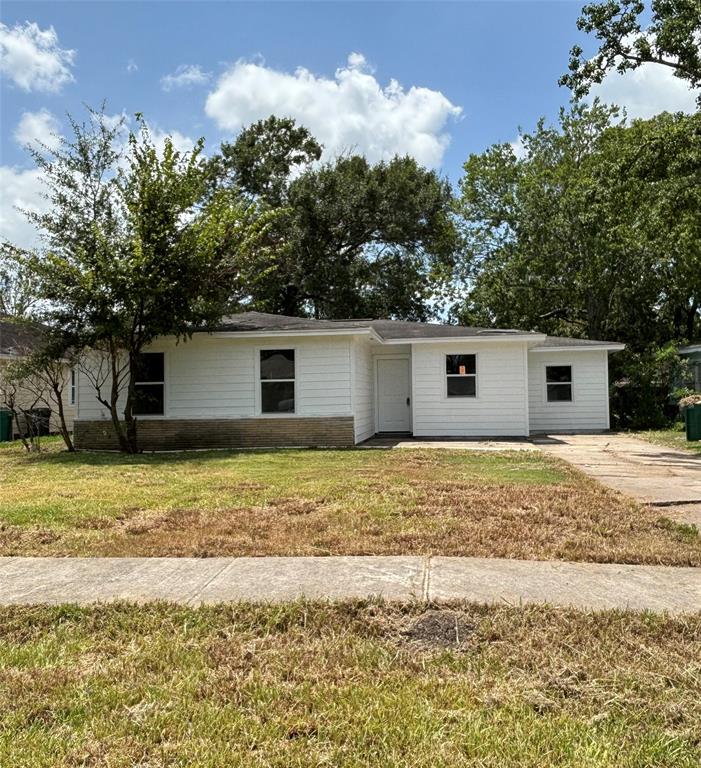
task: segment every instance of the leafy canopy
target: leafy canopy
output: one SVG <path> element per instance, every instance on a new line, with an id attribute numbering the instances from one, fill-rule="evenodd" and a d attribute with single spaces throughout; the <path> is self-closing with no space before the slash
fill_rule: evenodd
<path id="1" fill-rule="evenodd" d="M 269 234 L 271 241 L 279 246 L 276 269 L 250 291 L 254 306 L 262 310 L 293 315 L 311 314 L 318 317 L 380 316 L 422 319 L 429 315 L 436 284 L 450 268 L 457 241 L 452 214 L 452 194 L 449 184 L 435 173 L 421 167 L 410 157 L 398 157 L 374 165 L 354 154 L 320 162 L 321 148 L 305 128 L 297 127 L 292 120 L 271 117 L 244 130 L 233 144 L 223 144 L 221 155 L 212 159 L 211 170 L 216 185 L 241 190 L 246 196 L 282 212 Z"/>
<path id="2" fill-rule="evenodd" d="M 627 351 L 611 358 L 613 376 L 628 383 L 614 401 L 614 415 L 620 416 L 619 423 L 650 424 L 650 412 L 660 414 L 660 402 L 670 390 L 671 379 L 663 383 L 652 380 L 659 351 L 671 342 L 701 339 L 701 115 L 665 114 L 629 125 L 618 119 L 616 109 L 595 102 L 590 108 L 580 104 L 561 114 L 558 127 L 550 127 L 542 119 L 533 132 L 522 135 L 523 157 L 517 157 L 509 144 L 498 144 L 466 161 L 458 207 L 463 227 L 465 258 L 459 264 L 468 296 L 455 312 L 466 323 L 535 329 L 551 334 L 626 342 Z"/>
<path id="3" fill-rule="evenodd" d="M 581 47 L 577 45 L 571 49 L 569 71 L 560 80 L 560 84 L 571 88 L 575 99 L 583 99 L 593 84 L 601 83 L 605 75 L 612 70 L 623 73 L 649 63 L 669 67 L 679 79 L 686 80 L 691 88 L 701 87 L 701 0 L 650 0 L 650 24 L 645 27 L 642 22 L 646 14 L 646 4 L 640 0 L 606 0 L 585 5 L 577 22 L 578 29 L 594 35 L 599 42 L 599 49 L 592 58 L 585 58 Z M 701 95 L 698 100 L 701 107 Z"/>
<path id="4" fill-rule="evenodd" d="M 96 386 L 96 398 L 108 408 L 123 450 L 137 450 L 133 413 L 135 360 L 143 348 L 159 335 L 187 338 L 195 327 L 213 323 L 248 295 L 252 285 L 269 271 L 272 255 L 262 241 L 273 213 L 261 213 L 257 204 L 245 201 L 227 189 L 210 190 L 208 168 L 202 157 L 202 139 L 188 152 L 177 151 L 168 137 L 161 151 L 155 147 L 144 119 L 137 114 L 137 128 L 124 143 L 124 125 L 111 123 L 102 112 L 90 111 L 87 122 L 71 121 L 74 136 L 63 140 L 56 151 L 34 150 L 34 160 L 44 176 L 50 206 L 46 213 L 27 213 L 43 234 L 43 248 L 26 253 L 8 246 L 18 264 L 31 273 L 42 308 L 42 318 L 72 349 L 88 348 L 105 353 L 107 374 Z M 121 414 L 117 412 L 119 395 L 126 385 L 126 400 Z"/>

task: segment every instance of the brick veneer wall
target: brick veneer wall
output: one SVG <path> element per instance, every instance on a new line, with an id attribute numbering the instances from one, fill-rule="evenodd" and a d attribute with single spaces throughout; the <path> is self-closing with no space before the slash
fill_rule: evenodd
<path id="1" fill-rule="evenodd" d="M 245 448 L 299 446 L 322 446 L 345 447 L 354 445 L 354 417 L 335 417 L 262 418 L 201 420 L 179 419 L 142 420 L 137 422 L 138 446 L 143 450 L 170 450 L 212 448 Z M 74 426 L 75 447 L 102 450 L 118 449 L 118 444 L 111 422 L 97 420 L 86 421 L 76 420 Z"/>

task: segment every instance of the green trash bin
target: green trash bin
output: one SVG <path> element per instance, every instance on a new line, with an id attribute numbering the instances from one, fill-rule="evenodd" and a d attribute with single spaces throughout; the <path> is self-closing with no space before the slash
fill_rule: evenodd
<path id="1" fill-rule="evenodd" d="M 0 409 L 0 442 L 10 441 L 12 438 L 12 415 L 7 409 Z"/>
<path id="2" fill-rule="evenodd" d="M 687 406 L 684 412 L 685 416 L 686 434 L 687 441 L 697 441 L 701 440 L 701 404 L 695 404 L 697 405 Z"/>

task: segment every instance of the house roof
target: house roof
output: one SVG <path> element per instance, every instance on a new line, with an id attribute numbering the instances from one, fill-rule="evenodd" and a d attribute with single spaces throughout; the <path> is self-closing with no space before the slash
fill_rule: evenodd
<path id="1" fill-rule="evenodd" d="M 245 332 L 268 331 L 273 332 L 288 331 L 302 331 L 335 330 L 362 328 L 369 328 L 373 320 L 321 320 L 250 311 L 224 317 L 216 326 L 201 330 L 235 332 Z"/>
<path id="2" fill-rule="evenodd" d="M 220 333 L 306 333 L 334 333 L 373 332 L 382 340 L 389 341 L 403 340 L 410 341 L 452 338 L 479 337 L 502 337 L 506 335 L 531 336 L 538 340 L 545 337 L 541 334 L 513 329 L 495 329 L 433 323 L 390 320 L 358 319 L 332 320 L 321 320 L 310 318 L 302 318 L 258 312 L 245 312 L 225 317 L 217 326 L 205 330 Z"/>
<path id="3" fill-rule="evenodd" d="M 537 345 L 536 351 L 541 349 L 551 351 L 555 349 L 597 349 L 606 348 L 614 350 L 623 349 L 625 345 L 620 343 L 600 340 L 582 339 L 568 337 L 546 336 L 545 340 Z"/>
<path id="4" fill-rule="evenodd" d="M 283 333 L 289 335 L 297 332 L 305 334 L 322 333 L 335 333 L 372 332 L 382 341 L 391 342 L 404 341 L 409 342 L 448 339 L 462 339 L 507 338 L 514 337 L 532 339 L 537 348 L 561 348 L 592 347 L 623 348 L 623 346 L 609 342 L 546 336 L 537 332 L 514 329 L 501 329 L 433 323 L 390 320 L 356 319 L 338 320 L 319 320 L 311 318 L 302 318 L 251 311 L 224 317 L 216 327 L 205 329 L 211 332 L 231 334 L 242 333 L 252 333 L 257 335 Z"/>
<path id="5" fill-rule="evenodd" d="M 0 356 L 5 357 L 20 357 L 33 348 L 36 344 L 38 339 L 36 331 L 29 328 L 24 325 L 14 322 L 0 319 Z"/>

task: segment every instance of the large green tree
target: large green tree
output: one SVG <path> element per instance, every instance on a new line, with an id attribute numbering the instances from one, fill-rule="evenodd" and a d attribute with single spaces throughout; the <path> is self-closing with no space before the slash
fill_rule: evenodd
<path id="1" fill-rule="evenodd" d="M 211 160 L 212 173 L 219 183 L 283 212 L 268 235 L 279 250 L 276 268 L 251 291 L 254 305 L 260 309 L 294 315 L 306 314 L 329 318 L 382 316 L 421 319 L 431 314 L 437 286 L 450 269 L 457 241 L 451 209 L 452 195 L 449 184 L 435 173 L 418 165 L 411 157 L 398 157 L 374 165 L 359 155 L 348 155 L 320 163 L 321 148 L 305 128 L 297 127 L 292 120 L 272 117 L 245 129 L 233 144 L 223 144 L 221 155 Z"/>
<path id="2" fill-rule="evenodd" d="M 582 48 L 577 45 L 571 49 L 569 72 L 560 79 L 560 83 L 572 89 L 575 99 L 580 99 L 586 95 L 593 84 L 600 83 L 608 72 L 613 70 L 623 73 L 648 63 L 667 67 L 693 88 L 701 87 L 701 0 L 651 0 L 648 6 L 641 0 L 606 0 L 585 5 L 577 22 L 578 29 L 595 36 L 600 47 L 592 57 L 585 57 Z"/>
<path id="3" fill-rule="evenodd" d="M 167 137 L 162 150 L 156 149 L 144 121 L 137 115 L 137 128 L 123 145 L 121 125 L 113 126 L 102 113 L 92 111 L 86 124 L 72 121 L 73 137 L 64 140 L 55 152 L 35 151 L 34 156 L 46 182 L 50 207 L 46 213 L 28 213 L 43 235 L 43 247 L 31 253 L 14 250 L 17 261 L 32 272 L 42 301 L 44 321 L 73 349 L 89 348 L 85 371 L 93 383 L 97 399 L 108 409 L 122 451 L 138 450 L 135 407 L 135 384 L 139 355 L 154 338 L 167 334 L 186 339 L 195 327 L 216 322 L 225 310 L 248 293 L 258 274 L 265 274 L 268 252 L 257 243 L 265 231 L 267 217 L 225 188 L 208 193 L 208 171 L 201 159 L 201 140 L 190 152 L 180 153 Z"/>
<path id="4" fill-rule="evenodd" d="M 210 160 L 211 171 L 215 179 L 232 181 L 244 192 L 274 207 L 283 207 L 287 202 L 291 174 L 296 170 L 304 169 L 321 158 L 322 148 L 306 128 L 297 125 L 293 119 L 270 116 L 243 129 L 233 143 L 222 142 L 219 153 Z"/>
<path id="5" fill-rule="evenodd" d="M 466 322 L 538 329 L 553 334 L 623 341 L 629 347 L 625 355 L 614 356 L 613 367 L 621 380 L 632 378 L 643 367 L 641 355 L 649 362 L 666 343 L 701 338 L 701 132 L 701 115 L 664 114 L 628 125 L 617 119 L 616 110 L 595 103 L 590 107 L 579 105 L 561 114 L 559 126 L 551 127 L 541 121 L 534 132 L 522 135 L 523 154 L 517 157 L 510 145 L 495 145 L 482 154 L 471 156 L 465 165 L 459 208 L 464 224 L 465 258 L 462 275 L 469 287 L 467 299 L 456 312 Z M 638 407 L 631 399 L 628 410 Z"/>

